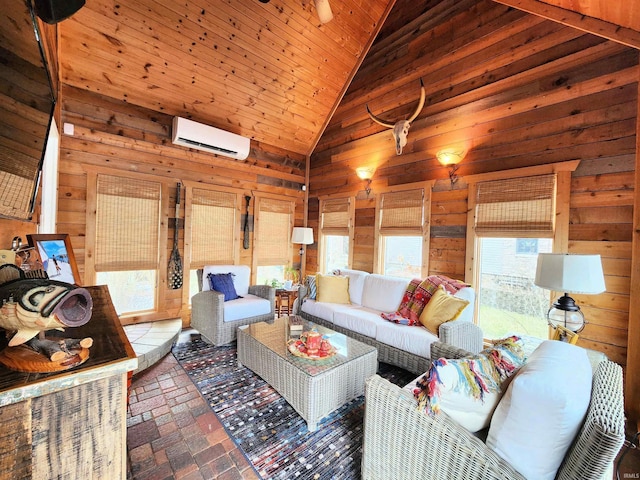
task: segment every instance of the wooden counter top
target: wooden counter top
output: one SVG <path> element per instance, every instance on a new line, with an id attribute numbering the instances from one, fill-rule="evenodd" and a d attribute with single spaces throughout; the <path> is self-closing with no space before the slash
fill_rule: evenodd
<path id="1" fill-rule="evenodd" d="M 64 338 L 93 338 L 93 345 L 90 349 L 89 359 L 83 364 L 63 372 L 49 373 L 24 373 L 11 370 L 0 364 L 0 406 L 10 405 L 27 399 L 40 396 L 114 375 L 134 370 L 137 366 L 137 358 L 129 342 L 113 306 L 106 286 L 92 286 L 87 288 L 93 300 L 92 317 L 88 323 L 80 327 L 66 328 L 64 332 L 53 330 L 46 332 L 48 338 L 58 336 Z M 0 341 L 0 350 L 7 348 L 8 341 L 3 335 Z"/>

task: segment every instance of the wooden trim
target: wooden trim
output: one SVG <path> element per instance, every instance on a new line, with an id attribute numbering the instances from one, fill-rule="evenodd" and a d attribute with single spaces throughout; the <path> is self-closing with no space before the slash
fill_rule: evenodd
<path id="1" fill-rule="evenodd" d="M 494 0 L 495 2 L 512 7 L 555 22 L 575 28 L 579 30 L 599 36 L 636 49 L 640 49 L 640 32 L 635 30 L 617 25 L 606 21 L 542 2 L 538 0 Z"/>
<path id="2" fill-rule="evenodd" d="M 572 172 L 576 170 L 581 160 L 572 160 L 570 161 L 553 163 L 529 167 L 511 169 L 509 170 L 497 171 L 465 176 L 465 180 L 469 185 L 475 183 L 496 180 L 502 180 L 512 178 L 532 176 L 563 172 L 563 171 Z"/>
<path id="3" fill-rule="evenodd" d="M 431 181 L 429 188 L 424 188 L 423 207 L 424 216 L 423 221 L 423 243 L 421 273 L 422 278 L 426 278 L 429 274 L 430 256 L 430 237 L 431 215 L 431 205 L 432 191 L 435 181 Z"/>
<path id="4" fill-rule="evenodd" d="M 627 415 L 631 420 L 636 422 L 640 421 L 640 304 L 638 300 L 640 296 L 640 196 L 638 189 L 640 182 L 640 156 L 636 153 L 634 178 L 635 192 L 634 196 L 632 250 L 629 301 L 629 314 L 627 338 L 628 338 L 625 383 L 625 408 Z M 640 125 L 636 124 L 636 152 L 640 152 Z M 640 103 L 637 111 L 640 118 Z"/>
<path id="5" fill-rule="evenodd" d="M 349 268 L 353 268 L 353 264 L 355 243 L 355 222 L 356 200 L 356 196 L 351 196 L 349 206 L 349 245 L 348 262 Z"/>
<path id="6" fill-rule="evenodd" d="M 568 253 L 568 234 L 570 214 L 571 175 L 571 172 L 565 171 L 560 171 L 556 176 L 556 212 L 554 238 L 554 252 L 561 253 Z"/>
<path id="7" fill-rule="evenodd" d="M 86 285 L 96 285 L 95 259 L 96 222 L 97 204 L 97 194 L 95 193 L 97 182 L 97 178 L 98 172 L 93 169 L 87 169 L 86 190 L 87 190 L 86 201 L 85 242 L 84 277 L 84 281 Z M 88 192 L 94 192 L 91 194 Z"/>
<path id="8" fill-rule="evenodd" d="M 467 202 L 468 206 L 467 217 L 466 240 L 465 267 L 465 282 L 475 287 L 476 291 L 478 292 L 479 273 L 475 267 L 475 260 L 478 254 L 478 247 L 474 230 L 475 221 L 477 184 L 471 182 L 468 186 L 468 198 Z M 473 313 L 474 323 L 477 323 L 479 307 L 479 303 L 477 300 L 477 293 L 476 294 L 476 300 L 474 303 L 474 311 Z"/>
<path id="9" fill-rule="evenodd" d="M 130 172 L 115 168 L 102 167 L 83 163 L 82 168 L 87 174 L 91 173 L 96 175 L 96 179 L 98 174 L 123 177 L 127 177 L 131 176 L 135 178 L 151 182 L 175 186 L 176 182 L 181 182 L 184 186 L 185 182 L 180 179 L 166 177 L 137 172 Z"/>

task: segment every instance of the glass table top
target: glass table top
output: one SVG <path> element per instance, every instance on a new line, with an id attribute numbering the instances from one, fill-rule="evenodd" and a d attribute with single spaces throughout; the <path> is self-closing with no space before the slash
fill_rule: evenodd
<path id="1" fill-rule="evenodd" d="M 273 352 L 286 360 L 308 375 L 317 375 L 376 350 L 373 346 L 368 345 L 327 328 L 308 321 L 299 316 L 283 316 L 276 319 L 273 324 L 262 322 L 256 323 L 241 327 L 244 333 L 249 335 Z M 314 328 L 336 349 L 336 353 L 330 357 L 318 359 L 310 359 L 293 355 L 288 348 L 288 344 L 300 338 L 300 334 L 304 331 L 308 331 Z M 302 322 L 302 330 L 292 330 L 289 325 L 295 321 Z"/>

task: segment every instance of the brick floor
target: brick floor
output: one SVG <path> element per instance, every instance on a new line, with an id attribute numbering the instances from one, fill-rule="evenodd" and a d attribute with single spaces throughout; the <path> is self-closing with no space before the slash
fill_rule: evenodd
<path id="1" fill-rule="evenodd" d="M 205 479 L 228 480 L 255 480 L 260 478 L 230 438 L 195 386 L 170 353 L 156 364 L 135 376 L 132 383 L 127 419 L 128 425 L 127 436 L 129 480 L 168 480 L 172 479 L 199 480 Z M 620 478 L 640 478 L 640 453 L 636 444 L 625 455 L 620 468 Z M 640 425 L 628 425 L 627 436 L 632 438 Z"/>
<path id="2" fill-rule="evenodd" d="M 127 444 L 129 456 L 129 478 L 133 480 L 156 480 L 183 479 L 187 480 L 216 479 L 223 480 L 260 479 L 257 474 L 232 441 L 197 389 L 170 353 L 155 365 L 135 376 L 132 382 L 128 415 Z"/>

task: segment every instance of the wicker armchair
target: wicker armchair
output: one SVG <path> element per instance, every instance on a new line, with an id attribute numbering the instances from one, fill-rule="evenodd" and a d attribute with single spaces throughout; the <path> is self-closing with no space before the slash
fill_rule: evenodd
<path id="1" fill-rule="evenodd" d="M 192 297 L 191 326 L 199 331 L 204 340 L 215 345 L 222 345 L 230 343 L 236 339 L 236 330 L 240 326 L 263 321 L 273 323 L 275 316 L 275 288 L 265 285 L 256 285 L 248 286 L 247 294 L 238 290 L 238 294 L 243 294 L 245 298 L 224 302 L 224 295 L 214 290 L 203 289 L 203 269 L 197 269 L 199 292 Z M 268 300 L 271 308 L 268 312 L 236 319 L 225 321 L 225 309 L 230 307 L 233 302 L 251 302 L 253 296 Z M 246 284 L 248 285 L 249 268 L 245 266 L 215 266 L 216 270 L 220 272 L 232 272 L 236 275 L 246 275 Z"/>
<path id="2" fill-rule="evenodd" d="M 442 413 L 433 418 L 417 410 L 415 401 L 410 393 L 376 375 L 367 380 L 365 390 L 365 404 L 364 441 L 362 465 L 362 479 L 372 480 L 429 478 L 447 480 L 454 478 L 475 479 L 523 479 L 525 478 L 479 439 Z M 556 478 L 564 480 L 611 478 L 612 463 L 624 440 L 624 423 L 622 370 L 620 366 L 606 359 L 595 366 L 591 399 L 584 423 L 563 461 Z M 432 345 L 431 358 L 459 358 L 469 352 L 437 342 Z"/>

